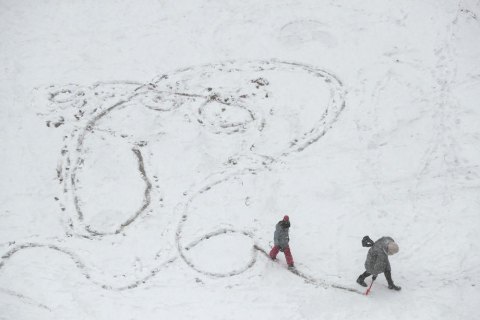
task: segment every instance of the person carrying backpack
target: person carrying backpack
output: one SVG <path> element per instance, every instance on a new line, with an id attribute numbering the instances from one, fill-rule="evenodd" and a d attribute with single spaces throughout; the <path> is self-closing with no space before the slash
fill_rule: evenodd
<path id="1" fill-rule="evenodd" d="M 397 291 L 401 290 L 401 287 L 394 284 L 391 274 L 391 268 L 388 256 L 398 253 L 399 247 L 391 237 L 383 237 L 374 242 L 366 235 L 362 240 L 362 245 L 365 247 L 370 247 L 365 263 L 365 267 L 366 271 L 357 278 L 357 283 L 362 286 L 367 287 L 364 279 L 372 275 L 373 275 L 372 279 L 375 280 L 380 273 L 384 273 L 385 276 L 388 283 L 388 288 Z"/>

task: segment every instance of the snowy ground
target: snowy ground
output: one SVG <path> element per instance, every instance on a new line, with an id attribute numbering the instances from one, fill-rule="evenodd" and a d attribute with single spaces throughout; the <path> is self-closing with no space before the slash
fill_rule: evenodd
<path id="1" fill-rule="evenodd" d="M 480 0 L 451 1 L 185 1 L 4 1 L 0 2 L 0 143 L 0 319 L 472 319 L 478 319 L 480 288 Z M 390 291 L 381 275 L 367 298 L 355 281 L 363 269 L 366 250 L 359 242 L 366 233 L 375 239 L 387 234 L 397 241 L 401 251 L 390 259 L 395 282 L 403 288 L 399 293 Z M 291 215 L 291 246 L 298 272 L 288 272 L 283 255 L 276 264 L 265 257 L 272 243 L 274 224 L 286 214 Z"/>

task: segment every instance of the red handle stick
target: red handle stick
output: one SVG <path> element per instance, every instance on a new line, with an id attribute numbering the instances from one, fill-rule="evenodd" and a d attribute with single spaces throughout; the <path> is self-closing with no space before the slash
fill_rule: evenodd
<path id="1" fill-rule="evenodd" d="M 368 295 L 371 289 L 374 282 L 374 281 L 373 279 L 370 285 L 365 294 L 366 295 Z"/>

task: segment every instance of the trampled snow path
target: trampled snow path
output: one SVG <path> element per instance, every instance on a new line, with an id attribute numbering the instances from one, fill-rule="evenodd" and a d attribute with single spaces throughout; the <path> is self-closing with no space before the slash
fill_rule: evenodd
<path id="1" fill-rule="evenodd" d="M 201 235 L 185 244 L 184 235 L 189 216 L 196 213 L 190 209 L 197 199 L 208 193 L 213 193 L 224 184 L 243 175 L 257 175 L 260 171 L 270 170 L 276 163 L 284 161 L 293 153 L 300 152 L 323 137 L 338 118 L 345 106 L 344 91 L 341 81 L 329 72 L 308 65 L 271 60 L 273 61 L 227 62 L 183 69 L 164 75 L 145 85 L 126 82 L 98 84 L 85 88 L 75 85 L 49 87 L 44 90 L 39 90 L 40 98 L 45 97 L 49 109 L 46 122 L 47 126 L 73 128 L 70 134 L 65 136 L 65 147 L 61 150 L 57 174 L 63 190 L 62 210 L 65 214 L 66 236 L 97 242 L 101 245 L 104 238 L 108 236 L 108 242 L 115 241 L 116 237 L 128 237 L 129 229 L 133 224 L 142 224 L 138 219 L 154 206 L 151 199 L 160 199 L 160 203 L 166 195 L 160 196 L 151 183 L 159 178 L 149 173 L 152 169 L 145 163 L 142 149 L 154 143 L 155 139 L 139 139 L 134 132 L 125 133 L 125 127 L 115 127 L 115 112 L 131 109 L 138 113 L 151 112 L 162 113 L 162 121 L 171 121 L 174 128 L 181 127 L 174 115 L 169 118 L 169 114 L 179 111 L 187 112 L 179 121 L 186 122 L 196 130 L 207 130 L 211 134 L 223 136 L 237 135 L 241 137 L 234 149 L 236 154 L 221 155 L 217 167 L 205 176 L 202 171 L 197 182 L 180 194 L 174 195 L 174 211 L 181 217 L 174 234 L 178 254 L 165 258 L 142 278 L 124 285 L 109 284 L 96 276 L 75 252 L 53 243 L 29 243 L 19 244 L 3 255 L 0 264 L 0 271 L 12 256 L 25 249 L 45 248 L 66 254 L 86 278 L 105 289 L 114 290 L 132 289 L 146 282 L 166 266 L 180 258 L 190 267 L 203 275 L 215 277 L 228 277 L 240 274 L 251 268 L 257 261 L 257 251 L 266 254 L 266 250 L 250 229 L 221 228 Z M 109 145 L 122 148 L 121 144 L 129 145 L 136 161 L 136 172 L 141 178 L 140 188 L 128 191 L 141 193 L 140 204 L 131 212 L 124 212 L 124 220 L 109 221 L 106 225 L 89 223 L 88 219 L 103 212 L 85 208 L 85 200 L 81 197 L 86 193 L 95 193 L 95 186 L 83 182 L 84 171 L 93 170 L 94 176 L 104 174 L 95 164 L 87 165 L 92 154 Z M 212 272 L 198 264 L 188 254 L 200 243 L 225 234 L 241 235 L 253 242 L 250 259 L 242 266 L 235 266 L 233 270 Z M 309 283 L 326 288 L 330 287 L 360 293 L 358 290 L 311 277 L 295 269 L 293 273 Z M 278 125 L 274 121 L 284 121 L 283 125 L 290 126 L 288 132 L 296 132 L 295 136 L 286 135 L 282 141 L 269 142 L 269 129 Z M 298 123 L 289 123 L 289 107 L 307 109 L 310 113 Z M 120 124 L 133 113 L 129 112 L 116 119 Z M 92 144 L 92 140 L 105 133 L 98 144 Z M 288 88 L 288 97 L 281 94 L 282 88 Z M 310 85 L 305 88 L 305 78 L 310 78 Z M 116 193 L 115 181 L 109 192 Z M 162 139 L 166 139 L 167 133 L 157 134 Z M 295 82 L 301 83 L 301 87 L 295 87 Z"/>

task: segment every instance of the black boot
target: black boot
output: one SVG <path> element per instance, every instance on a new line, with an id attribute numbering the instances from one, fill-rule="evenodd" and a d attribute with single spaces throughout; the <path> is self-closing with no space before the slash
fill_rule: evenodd
<path id="1" fill-rule="evenodd" d="M 398 291 L 401 290 L 401 287 L 394 284 L 391 276 L 391 272 L 389 271 L 385 271 L 384 273 L 388 283 L 388 288 L 394 290 Z"/>
<path id="2" fill-rule="evenodd" d="M 365 278 L 371 275 L 371 274 L 365 271 L 365 272 L 358 277 L 356 282 L 360 285 L 364 287 L 367 287 L 367 284 L 365 282 Z"/>

